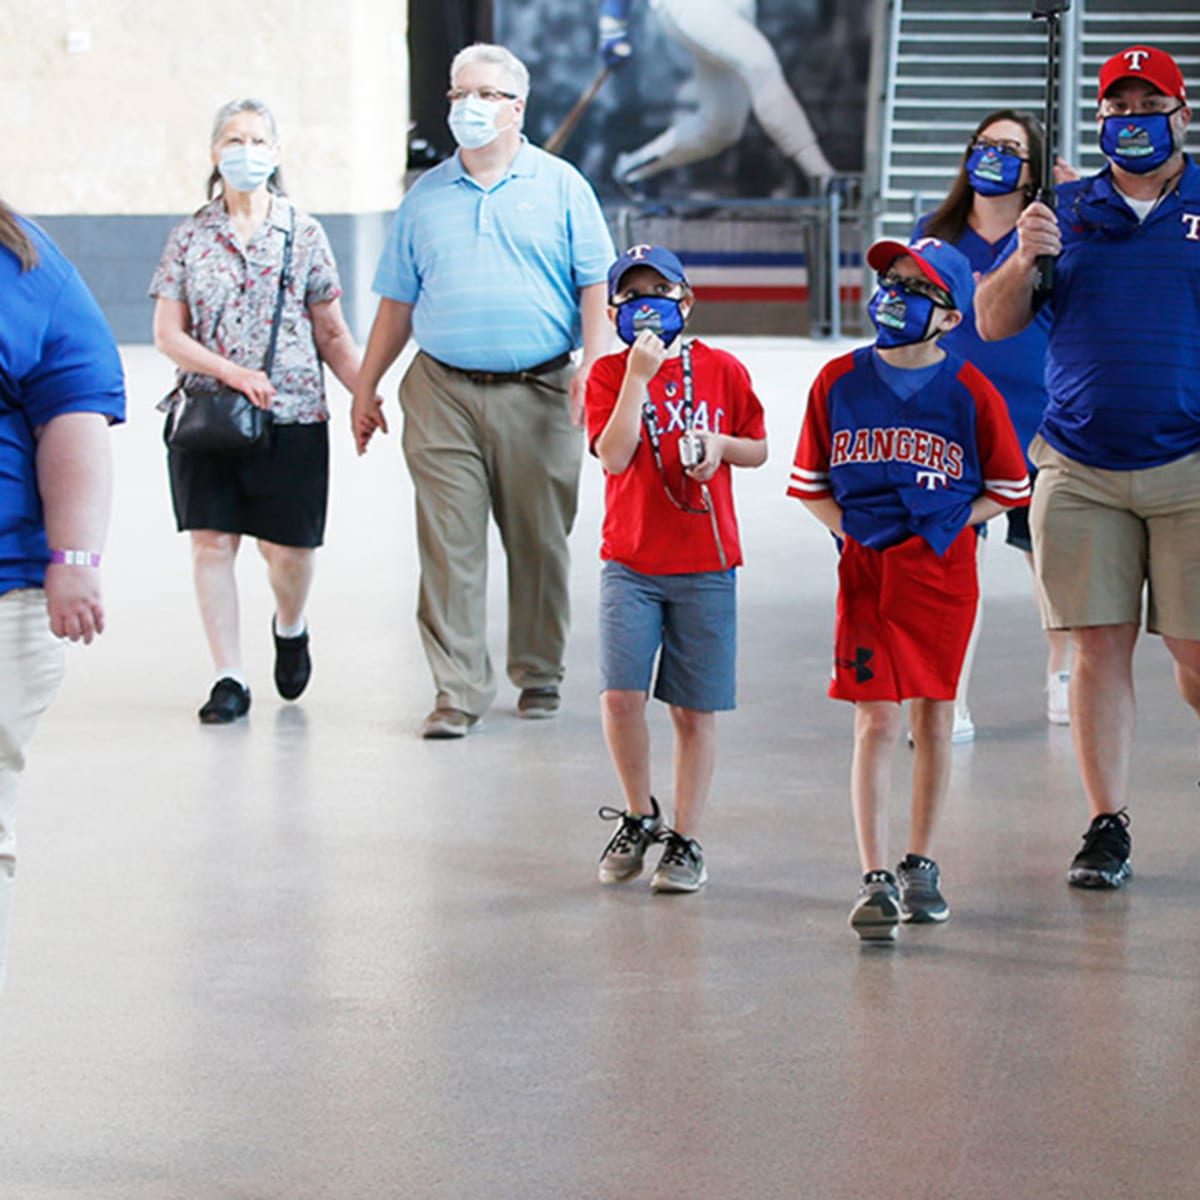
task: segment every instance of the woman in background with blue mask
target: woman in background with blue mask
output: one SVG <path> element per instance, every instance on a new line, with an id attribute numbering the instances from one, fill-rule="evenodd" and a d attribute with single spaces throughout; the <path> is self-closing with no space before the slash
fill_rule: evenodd
<path id="1" fill-rule="evenodd" d="M 1019 214 L 1037 196 L 1042 184 L 1043 138 L 1040 123 L 1029 113 L 1004 108 L 984 117 L 968 140 L 958 174 L 941 206 L 917 221 L 912 237 L 934 236 L 953 245 L 965 255 L 977 277 L 987 273 L 1009 251 Z M 1036 432 L 1047 402 L 1044 371 L 1050 311 L 1046 308 L 1022 334 L 1000 344 L 983 342 L 977 331 L 973 311 L 965 312 L 963 322 L 943 339 L 946 347 L 976 365 L 1003 395 L 1023 450 L 1027 449 Z M 1047 631 L 1046 714 L 1052 724 L 1068 724 L 1069 638 L 1061 631 Z M 956 708 L 953 741 L 962 742 L 974 739 L 974 725 L 966 699 L 980 623 L 978 618 L 961 676 Z M 1007 510 L 1007 543 L 1023 551 L 1032 570 L 1032 550 L 1027 507 Z M 1064 179 L 1074 175 L 1063 163 L 1055 173 Z M 986 543 L 981 537 L 979 547 L 981 557 Z"/>
<path id="2" fill-rule="evenodd" d="M 349 391 L 358 380 L 358 353 L 341 311 L 339 278 L 326 235 L 316 220 L 298 211 L 283 193 L 277 125 L 269 109 L 257 99 L 228 102 L 217 112 L 212 130 L 209 202 L 173 230 L 152 281 L 155 344 L 178 368 L 178 382 L 188 390 L 202 391 L 218 383 L 239 391 L 274 418 L 272 448 L 240 457 L 167 450 L 177 528 L 190 531 L 195 589 L 216 673 L 210 695 L 198 714 L 203 724 L 227 724 L 249 712 L 250 691 L 241 653 L 235 562 L 242 535 L 254 536 L 266 561 L 274 599 L 275 684 L 281 696 L 293 701 L 305 690 L 311 671 L 305 605 L 313 577 L 314 551 L 323 538 L 328 486 L 328 416 L 322 365 L 326 363 Z M 269 370 L 267 361 L 281 288 L 282 302 Z"/>

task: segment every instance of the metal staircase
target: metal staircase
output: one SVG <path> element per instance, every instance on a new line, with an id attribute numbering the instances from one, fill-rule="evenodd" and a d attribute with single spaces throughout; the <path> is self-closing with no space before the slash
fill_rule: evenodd
<path id="1" fill-rule="evenodd" d="M 1044 106 L 1046 33 L 1044 22 L 1033 20 L 1028 0 L 886 0 L 876 38 L 875 80 L 880 101 L 868 132 L 869 189 L 873 200 L 873 236 L 907 237 L 917 216 L 940 203 L 957 171 L 967 139 L 983 115 L 1000 108 L 1026 109 L 1040 116 Z M 1076 0 L 1062 19 L 1062 153 L 1083 172 L 1093 171 L 1103 165 L 1094 134 L 1095 83 L 1100 63 L 1122 47 L 1140 42 L 1163 47 L 1175 56 L 1192 88 L 1200 94 L 1200 9 L 1190 3 L 1167 9 L 1165 0 Z"/>

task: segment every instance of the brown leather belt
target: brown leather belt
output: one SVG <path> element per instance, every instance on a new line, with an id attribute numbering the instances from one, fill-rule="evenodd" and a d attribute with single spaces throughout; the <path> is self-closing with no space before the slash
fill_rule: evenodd
<path id="1" fill-rule="evenodd" d="M 512 372 L 495 372 L 461 368 L 441 361 L 429 355 L 430 359 L 446 370 L 466 377 L 478 385 L 502 384 L 529 381 L 561 369 L 570 363 L 570 352 L 564 352 L 554 358 L 520 371 Z"/>

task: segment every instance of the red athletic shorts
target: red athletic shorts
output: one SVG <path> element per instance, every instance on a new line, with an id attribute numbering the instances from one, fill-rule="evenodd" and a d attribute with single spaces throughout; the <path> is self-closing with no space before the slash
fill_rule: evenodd
<path id="1" fill-rule="evenodd" d="M 975 617 L 979 593 L 976 560 L 977 534 L 968 526 L 941 557 L 921 538 L 914 536 L 881 552 L 847 539 L 840 557 L 834 670 L 829 690 L 830 697 L 852 701 L 900 701 L 911 698 L 953 700 Z"/>

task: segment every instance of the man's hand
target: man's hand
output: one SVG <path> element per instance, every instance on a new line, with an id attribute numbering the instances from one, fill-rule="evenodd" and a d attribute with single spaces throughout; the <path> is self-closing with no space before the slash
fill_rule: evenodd
<path id="1" fill-rule="evenodd" d="M 1062 247 L 1061 235 L 1057 218 L 1053 210 L 1040 202 L 1033 202 L 1023 210 L 1017 222 L 1018 242 L 1018 252 L 1025 263 L 1031 267 L 1038 257 L 1045 255 L 1056 257 L 1061 253 Z"/>
<path id="2" fill-rule="evenodd" d="M 629 61 L 633 55 L 633 47 L 628 34 L 628 21 L 608 16 L 601 16 L 599 22 L 599 52 L 605 65 L 611 68 L 619 68 Z"/>
<path id="3" fill-rule="evenodd" d="M 585 361 L 580 366 L 570 380 L 568 391 L 571 421 L 577 427 L 583 427 L 585 418 L 586 385 L 591 364 Z"/>
<path id="4" fill-rule="evenodd" d="M 383 411 L 384 401 L 379 395 L 362 395 L 356 394 L 353 398 L 351 412 L 351 426 L 358 455 L 364 454 L 371 438 L 377 430 L 386 435 L 389 429 Z"/>
<path id="5" fill-rule="evenodd" d="M 102 601 L 99 572 L 97 568 L 53 563 L 47 567 L 44 584 L 52 632 L 58 637 L 89 643 L 104 630 L 104 613 Z"/>

